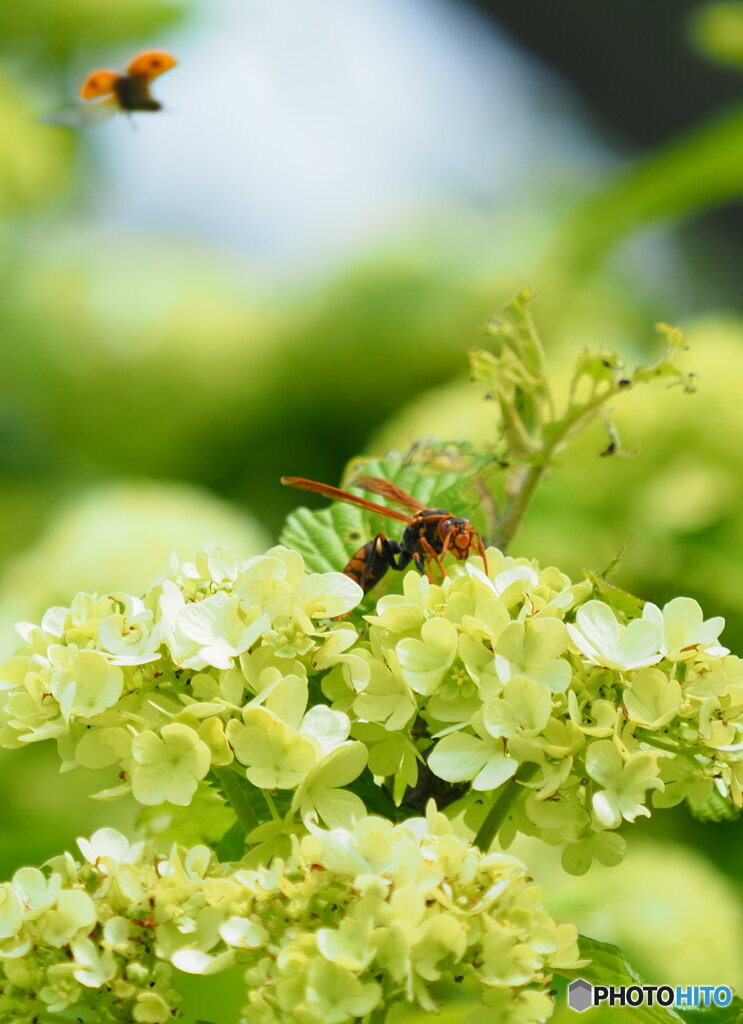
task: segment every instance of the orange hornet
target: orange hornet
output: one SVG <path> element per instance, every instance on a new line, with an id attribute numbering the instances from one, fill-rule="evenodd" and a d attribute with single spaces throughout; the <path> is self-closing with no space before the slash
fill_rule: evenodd
<path id="1" fill-rule="evenodd" d="M 389 569 L 403 570 L 412 562 L 421 573 L 425 573 L 432 579 L 430 565 L 435 562 L 444 576 L 442 560 L 448 550 L 459 560 L 467 559 L 473 548 L 481 555 L 487 572 L 487 559 L 482 539 L 468 519 L 455 516 L 442 509 L 427 507 L 392 482 L 376 477 L 361 477 L 354 480 L 353 485 L 384 497 L 408 510 L 412 515 L 402 513 L 329 485 L 298 477 L 281 477 L 282 484 L 314 492 L 405 523 L 406 527 L 399 542 L 390 539 L 381 533 L 361 547 L 350 560 L 343 572 L 358 583 L 365 593 L 377 584 Z"/>

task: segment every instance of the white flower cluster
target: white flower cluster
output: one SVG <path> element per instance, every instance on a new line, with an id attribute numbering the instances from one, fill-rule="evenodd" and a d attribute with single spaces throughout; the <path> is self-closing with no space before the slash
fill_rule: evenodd
<path id="1" fill-rule="evenodd" d="M 173 568 L 172 576 L 153 585 L 142 600 L 125 594 L 77 595 L 69 608 L 51 608 L 39 626 L 19 626 L 27 646 L 0 669 L 0 745 L 13 747 L 50 738 L 56 739 L 64 766 L 107 770 L 110 781 L 98 797 L 114 798 L 131 792 L 142 805 L 168 802 L 186 807 L 211 768 L 236 763 L 256 787 L 295 789 L 295 806 L 308 820 L 319 813 L 331 827 L 365 811 L 360 799 L 335 790 L 356 778 L 367 762 L 364 745 L 349 739 L 350 721 L 345 714 L 317 704 L 308 709 L 308 673 L 317 659 L 340 661 L 342 649 L 357 640 L 355 630 L 331 621 L 353 609 L 363 595 L 359 586 L 341 573 L 306 575 L 302 557 L 285 548 L 276 548 L 239 566 L 221 550 L 206 551 L 195 563 Z"/>
<path id="2" fill-rule="evenodd" d="M 270 812 L 250 842 L 264 841 L 261 857 L 282 849 L 276 837 L 317 827 L 349 827 L 367 811 L 354 784 L 366 767 L 398 804 L 416 783 L 423 759 L 436 777 L 428 793 L 441 802 L 464 795 L 467 822 L 475 829 L 486 793 L 515 785 L 521 792 L 499 830 L 502 844 L 518 829 L 565 848 L 564 865 L 573 872 L 585 871 L 593 857 L 616 864 L 625 849 L 616 827 L 649 812 L 648 793 L 659 807 L 690 797 L 698 805 L 716 793 L 743 805 L 743 663 L 718 645 L 722 619 L 704 620 L 696 601 L 677 597 L 662 610 L 649 603 L 633 618 L 592 597 L 593 583 L 573 583 L 559 571 L 489 550 L 487 575 L 476 557 L 453 567 L 439 586 L 412 571 L 403 577 L 403 593 L 380 598 L 373 615 L 344 618 L 361 600 L 361 588 L 341 573 L 306 574 L 301 556 L 280 546 L 239 566 L 220 550 L 211 550 L 153 585 L 142 600 L 124 594 L 78 595 L 69 608 L 53 608 L 38 626 L 22 626 L 26 646 L 0 669 L 0 744 L 11 747 L 55 737 L 64 767 L 82 765 L 109 774 L 101 798 L 132 794 L 140 803 L 188 805 L 211 770 L 238 774 Z M 278 812 L 271 795 L 285 790 Z"/>
<path id="3" fill-rule="evenodd" d="M 436 1010 L 429 988 L 434 981 L 475 985 L 485 1006 L 509 1024 L 530 1024 L 547 1018 L 552 1002 L 547 990 L 553 968 L 578 967 L 576 933 L 572 925 L 557 926 L 540 904 L 540 894 L 518 862 L 504 854 L 483 855 L 455 835 L 448 820 L 431 807 L 426 819 L 412 819 L 397 827 L 382 818 L 364 817 L 351 829 L 319 830 L 295 843 L 291 858 L 257 870 L 219 863 L 207 847 L 174 847 L 165 855 L 144 842 L 132 846 L 116 831 L 105 828 L 80 844 L 82 864 L 68 854 L 52 860 L 45 871 L 24 867 L 0 891 L 0 1018 L 31 1022 L 44 1014 L 93 1009 L 101 1024 L 131 1020 L 145 1024 L 166 1024 L 179 1002 L 172 969 L 208 975 L 236 964 L 245 966 L 248 996 L 244 1019 L 252 1024 L 344 1024 L 401 1001 Z"/>
<path id="4" fill-rule="evenodd" d="M 366 743 L 374 776 L 396 778 L 398 794 L 415 783 L 424 743 L 428 766 L 439 779 L 453 786 L 471 784 L 465 804 L 520 777 L 529 795 L 514 807 L 499 836 L 506 844 L 516 829 L 566 847 L 562 863 L 571 872 L 585 871 L 594 855 L 605 863 L 616 863 L 624 854 L 624 840 L 614 831 L 622 822 L 649 815 L 648 792 L 656 806 L 668 806 L 688 797 L 701 804 L 715 792 L 743 806 L 743 663 L 718 644 L 723 619 L 704 620 L 699 604 L 689 598 L 676 598 L 661 609 L 647 602 L 639 618 L 630 618 L 591 596 L 592 583 L 574 584 L 554 568 L 540 570 L 537 564 L 489 550 L 487 575 L 473 558 L 438 585 L 412 572 L 404 578 L 403 594 L 380 598 L 367 635 L 351 652 L 365 667 L 369 680 L 350 662 L 335 667 L 322 682 L 326 696 L 353 719 L 352 734 Z M 473 805 L 468 820 L 477 823 Z"/>

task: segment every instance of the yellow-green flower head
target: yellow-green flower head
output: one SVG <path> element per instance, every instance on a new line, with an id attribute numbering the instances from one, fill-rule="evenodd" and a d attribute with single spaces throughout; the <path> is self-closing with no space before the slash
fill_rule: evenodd
<path id="1" fill-rule="evenodd" d="M 11 950 L 0 944 L 0 1009 L 28 1023 L 45 1010 L 113 1020 L 130 1011 L 134 1020 L 166 1021 L 178 1004 L 172 970 L 211 975 L 239 963 L 247 972 L 246 1020 L 331 1021 L 342 1024 L 401 1001 L 436 1011 L 435 982 L 462 978 L 490 1007 L 493 991 L 507 985 L 512 1020 L 532 1024 L 531 1010 L 547 1005 L 552 968 L 578 966 L 575 929 L 556 925 L 541 907 L 540 893 L 517 860 L 504 854 L 484 855 L 454 834 L 450 823 L 431 806 L 426 817 L 395 826 L 383 819 L 364 816 L 347 828 L 317 829 L 296 844 L 289 860 L 253 871 L 217 861 L 206 847 L 159 849 L 147 843 L 130 844 L 111 828 L 79 842 L 86 862 L 57 857 L 49 876 L 27 867 L 2 887 L 4 932 L 15 944 Z M 519 1001 L 519 994 L 540 993 L 547 1002 Z"/>
<path id="2" fill-rule="evenodd" d="M 442 803 L 460 799 L 464 826 L 479 829 L 478 810 L 505 792 L 514 809 L 502 826 L 501 842 L 520 831 L 564 847 L 571 869 L 583 870 L 592 857 L 615 860 L 623 845 L 608 834 L 625 822 L 683 800 L 705 801 L 714 794 L 743 805 L 743 663 L 720 646 L 721 619 L 705 619 L 696 602 L 680 597 L 659 608 L 615 599 L 599 582 L 574 584 L 560 571 L 489 550 L 487 572 L 477 556 L 452 565 L 437 584 L 412 569 L 401 576 L 402 594 L 382 596 L 371 614 L 347 619 L 363 596 L 357 584 L 340 572 L 308 573 L 299 553 L 277 547 L 241 563 L 221 549 L 207 549 L 189 563 L 176 564 L 142 596 L 82 593 L 21 629 L 24 646 L 0 668 L 0 744 L 8 748 L 54 738 L 64 769 L 80 765 L 101 773 L 100 800 L 130 795 L 150 809 L 164 804 L 162 821 L 179 821 L 177 809 L 210 804 L 203 834 L 196 812 L 189 819 L 190 836 L 215 841 L 235 820 L 223 796 L 231 783 L 242 788 L 251 822 L 247 865 L 290 853 L 291 838 L 324 828 L 353 830 L 371 806 L 410 804 L 433 793 Z M 140 860 L 124 863 L 101 853 L 98 885 L 136 897 L 142 888 Z M 43 906 L 40 884 L 28 876 L 26 906 Z M 15 949 L 26 941 L 24 929 L 0 939 Z M 54 985 L 65 992 L 76 980 L 59 971 Z M 92 974 L 107 967 L 88 958 L 83 969 Z M 409 952 L 402 924 L 394 942 Z M 216 957 L 222 953 L 200 947 L 199 956 Z M 196 906 L 188 920 L 205 922 Z"/>

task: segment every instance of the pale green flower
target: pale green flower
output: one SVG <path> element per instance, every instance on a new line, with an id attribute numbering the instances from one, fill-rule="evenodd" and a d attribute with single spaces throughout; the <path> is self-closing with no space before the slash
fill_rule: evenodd
<path id="1" fill-rule="evenodd" d="M 695 600 L 685 597 L 678 597 L 665 604 L 662 612 L 654 603 L 647 602 L 643 609 L 643 619 L 651 622 L 658 628 L 662 637 L 661 650 L 665 657 L 673 661 L 680 661 L 692 659 L 702 652 L 711 657 L 722 657 L 729 654 L 729 650 L 719 645 L 718 638 L 725 624 L 724 618 L 718 616 L 704 621 L 701 607 Z"/>
<path id="2" fill-rule="evenodd" d="M 523 622 L 512 621 L 499 636 L 495 650 L 495 662 L 498 675 L 504 683 L 515 675 L 526 676 L 555 693 L 563 692 L 571 681 L 571 665 L 561 655 L 567 650 L 569 638 L 565 625 L 561 620 L 550 617 L 541 617 Z"/>
<path id="3" fill-rule="evenodd" d="M 618 712 L 617 707 L 610 701 L 601 699 L 591 701 L 585 700 L 580 703 L 575 692 L 571 690 L 568 694 L 568 707 L 571 720 L 584 734 L 604 738 L 613 735 Z"/>
<path id="4" fill-rule="evenodd" d="M 320 756 L 330 753 L 348 739 L 351 726 L 350 720 L 345 713 L 331 709 L 325 705 L 315 705 L 308 710 L 304 716 L 300 725 L 299 734 L 313 741 Z"/>
<path id="5" fill-rule="evenodd" d="M 221 927 L 219 932 L 220 936 L 228 945 L 237 948 L 257 949 L 267 944 L 270 938 L 270 932 L 259 922 L 242 917 L 234 916 L 227 919 Z"/>
<path id="6" fill-rule="evenodd" d="M 243 695 L 246 689 L 253 694 L 264 693 L 271 682 L 291 675 L 306 679 L 307 673 L 306 667 L 298 660 L 291 660 L 278 656 L 271 646 L 258 646 L 248 653 L 241 654 L 234 669 L 219 672 L 219 688 L 224 699 L 236 707 L 243 707 Z"/>
<path id="7" fill-rule="evenodd" d="M 46 973 L 46 980 L 47 984 L 40 988 L 39 996 L 50 1013 L 56 1013 L 66 1009 L 80 998 L 80 987 L 74 977 L 75 963 L 56 963 L 49 967 Z"/>
<path id="8" fill-rule="evenodd" d="M 274 548 L 266 557 L 250 560 L 235 584 L 234 594 L 240 596 L 245 606 L 260 610 L 269 620 L 269 628 L 265 631 L 264 642 L 270 645 L 279 657 L 293 658 L 307 654 L 315 648 L 317 639 L 329 631 L 327 620 L 348 614 L 360 601 L 364 594 L 356 582 L 339 572 L 304 575 L 304 563 L 299 555 L 284 548 Z"/>
<path id="9" fill-rule="evenodd" d="M 229 950 L 216 955 L 211 955 L 198 949 L 185 948 L 175 951 L 170 958 L 174 966 L 185 973 L 203 975 L 207 976 L 218 973 L 230 967 L 234 963 L 235 955 L 233 951 Z"/>
<path id="10" fill-rule="evenodd" d="M 591 866 L 593 859 L 606 866 L 615 866 L 621 863 L 625 857 L 627 844 L 625 838 L 614 831 L 597 831 L 588 834 L 578 842 L 568 845 L 563 851 L 561 861 L 563 867 L 566 872 L 573 875 L 583 875 Z"/>
<path id="11" fill-rule="evenodd" d="M 118 726 L 109 727 L 93 727 L 84 732 L 75 749 L 75 760 L 83 767 L 94 769 L 102 769 L 125 759 L 129 757 L 133 738 L 129 730 Z"/>
<path id="12" fill-rule="evenodd" d="M 568 778 L 573 768 L 573 758 L 584 744 L 583 733 L 569 720 L 561 720 L 551 717 L 541 734 L 536 736 L 512 735 L 508 742 L 508 753 L 519 762 L 530 762 L 538 764 L 541 770 L 536 780 L 531 783 L 539 799 L 546 799 L 553 796 Z"/>
<path id="13" fill-rule="evenodd" d="M 53 947 L 58 948 L 65 946 L 81 934 L 87 934 L 96 923 L 97 917 L 94 903 L 91 897 L 85 892 L 77 890 L 61 891 L 54 907 L 46 912 L 40 924 L 40 934 L 44 941 Z"/>
<path id="14" fill-rule="evenodd" d="M 425 695 L 432 694 L 454 661 L 457 653 L 458 634 L 455 626 L 445 618 L 435 617 L 423 622 L 420 640 L 413 638 L 402 639 L 397 645 L 395 650 L 404 681 L 416 692 Z"/>
<path id="15" fill-rule="evenodd" d="M 23 903 L 25 921 L 31 921 L 42 915 L 55 904 L 60 893 L 62 880 L 59 874 L 54 873 L 48 878 L 38 869 L 30 867 L 24 867 L 15 872 L 13 876 L 13 887 Z M 5 937 L 0 932 L 0 937 Z"/>
<path id="16" fill-rule="evenodd" d="M 303 670 L 301 673 L 281 674 L 274 673 L 270 681 L 247 706 L 247 709 L 261 705 L 294 730 L 299 730 L 307 706 L 309 690 L 306 674 Z M 263 672 L 262 678 L 266 678 L 269 673 Z"/>
<path id="17" fill-rule="evenodd" d="M 476 684 L 479 697 L 481 701 L 486 701 L 491 697 L 500 694 L 503 688 L 503 683 L 497 672 L 490 640 L 482 636 L 478 637 L 462 633 L 459 640 L 459 655 L 467 673 Z"/>
<path id="18" fill-rule="evenodd" d="M 418 632 L 426 619 L 436 614 L 435 609 L 442 606 L 442 590 L 440 586 L 431 583 L 426 576 L 409 570 L 403 577 L 402 595 L 396 594 L 385 595 L 378 600 L 374 615 L 367 616 L 367 621 L 373 625 L 398 634 L 410 634 Z"/>
<path id="19" fill-rule="evenodd" d="M 364 1017 L 371 1012 L 381 1003 L 382 991 L 376 982 L 363 983 L 355 977 L 353 973 L 337 964 L 321 959 L 311 961 L 308 971 L 306 991 L 307 1008 L 324 1024 L 343 1024 L 347 1021 Z"/>
<path id="20" fill-rule="evenodd" d="M 172 1008 L 160 994 L 155 991 L 138 993 L 132 1013 L 133 1019 L 138 1024 L 165 1024 L 172 1019 Z"/>
<path id="21" fill-rule="evenodd" d="M 248 765 L 247 776 L 253 784 L 266 789 L 295 787 L 318 760 L 346 741 L 350 731 L 350 720 L 345 714 L 321 705 L 314 706 L 305 713 L 308 692 L 305 680 L 295 676 L 288 676 L 271 684 L 265 697 L 259 695 L 258 700 L 265 699 L 265 707 L 253 704 L 244 709 L 242 724 L 234 719 L 228 723 L 227 737 L 241 763 Z"/>
<path id="22" fill-rule="evenodd" d="M 159 631 L 154 629 L 153 614 L 151 610 L 146 609 L 142 601 L 125 594 L 114 594 L 110 597 L 122 606 L 122 611 L 107 616 L 99 623 L 96 640 L 98 649 L 106 653 L 113 665 L 138 665 L 158 660 L 160 656 L 158 651 L 161 641 Z"/>
<path id="23" fill-rule="evenodd" d="M 346 919 L 336 928 L 321 928 L 315 934 L 318 949 L 325 959 L 357 974 L 368 966 L 375 956 L 375 949 L 371 942 L 372 921 L 368 919 L 357 920 L 353 919 Z"/>
<path id="24" fill-rule="evenodd" d="M 432 917 L 420 926 L 412 959 L 414 971 L 427 982 L 433 982 L 441 979 L 443 962 L 458 962 L 464 955 L 467 944 L 467 936 L 462 922 L 451 916 Z M 436 1004 L 430 998 L 429 1009 L 436 1009 Z"/>
<path id="25" fill-rule="evenodd" d="M 365 815 L 366 809 L 361 799 L 345 788 L 360 775 L 367 763 L 367 750 L 361 742 L 349 741 L 337 747 L 319 761 L 307 774 L 297 789 L 292 804 L 292 810 L 299 810 L 303 820 L 308 827 L 320 818 L 329 828 L 346 827 Z"/>
<path id="26" fill-rule="evenodd" d="M 162 585 L 162 592 L 159 603 L 159 629 L 176 665 L 199 670 L 211 666 L 222 669 L 232 668 L 235 658 L 250 648 L 270 627 L 270 619 L 264 614 L 252 614 L 248 622 L 244 617 L 240 599 L 220 591 L 197 602 L 186 602 L 182 593 L 174 583 L 166 580 Z"/>
<path id="27" fill-rule="evenodd" d="M 129 841 L 123 834 L 112 828 L 101 828 L 91 835 L 89 839 L 80 836 L 77 840 L 78 846 L 84 858 L 102 872 L 110 874 L 115 874 L 117 868 L 124 863 L 136 861 L 144 847 L 142 843 L 131 845 Z"/>
<path id="28" fill-rule="evenodd" d="M 313 665 L 315 669 L 322 671 L 326 670 L 336 665 L 342 666 L 344 677 L 351 688 L 357 692 L 365 690 L 370 677 L 370 663 L 357 651 L 349 651 L 354 645 L 358 638 L 355 630 L 348 627 L 333 630 L 329 633 L 323 645 L 313 658 Z"/>
<path id="29" fill-rule="evenodd" d="M 234 583 L 241 570 L 241 566 L 232 553 L 217 545 L 212 545 L 204 548 L 198 553 L 193 563 L 183 563 L 180 570 L 196 578 L 213 580 L 216 584 Z"/>
<path id="30" fill-rule="evenodd" d="M 682 696 L 681 686 L 675 679 L 671 679 L 658 669 L 646 668 L 636 673 L 629 687 L 624 691 L 623 699 L 629 720 L 654 729 L 661 729 L 671 721 L 679 712 Z"/>
<path id="31" fill-rule="evenodd" d="M 113 955 L 110 950 L 99 950 L 93 941 L 87 938 L 77 938 L 70 943 L 70 948 L 75 962 L 74 977 L 81 985 L 91 988 L 99 988 L 114 979 L 118 969 Z"/>
<path id="32" fill-rule="evenodd" d="M 301 852 L 307 861 L 321 863 L 330 870 L 341 875 L 376 878 L 391 869 L 395 852 L 396 833 L 393 825 L 385 819 L 374 816 L 365 816 L 350 827 L 339 827 L 305 837 L 300 841 Z"/>
<path id="33" fill-rule="evenodd" d="M 199 737 L 195 730 L 183 724 L 175 723 L 163 727 L 159 735 L 150 730 L 141 733 L 133 739 L 132 752 L 135 764 L 132 775 L 133 794 L 139 802 L 148 805 L 156 805 L 166 801 L 183 806 L 188 805 L 197 787 L 199 781 L 205 777 L 210 767 L 210 752 L 208 747 Z"/>
<path id="34" fill-rule="evenodd" d="M 275 714 L 263 707 L 249 707 L 243 712 L 243 724 L 233 719 L 228 724 L 226 734 L 238 760 L 247 767 L 246 775 L 253 784 L 263 789 L 294 789 L 307 775 L 317 762 L 317 751 L 310 739 L 301 737 L 296 730 L 287 725 Z"/>
<path id="35" fill-rule="evenodd" d="M 505 753 L 503 740 L 493 738 L 486 733 L 483 738 L 459 731 L 446 736 L 437 743 L 428 760 L 429 768 L 440 778 L 452 783 L 472 780 L 473 789 L 481 791 L 495 789 L 515 774 L 519 763 Z"/>
<path id="36" fill-rule="evenodd" d="M 374 659 L 370 664 L 369 680 L 362 693 L 355 697 L 352 705 L 354 713 L 360 718 L 367 721 L 383 723 L 389 732 L 395 732 L 406 728 L 417 712 L 417 705 L 410 689 L 404 681 L 393 674 L 388 666 Z"/>
<path id="37" fill-rule="evenodd" d="M 583 832 L 590 824 L 590 817 L 578 796 L 577 790 L 578 780 L 574 778 L 568 781 L 569 785 L 562 788 L 559 794 L 551 800 L 543 800 L 532 794 L 526 800 L 525 809 L 527 817 L 539 830 L 539 836 L 545 842 L 551 845 L 575 843 Z"/>
<path id="38" fill-rule="evenodd" d="M 3 883 L 0 887 L 0 939 L 10 938 L 18 933 L 23 921 L 23 908 L 16 888 L 11 883 Z"/>
<path id="39" fill-rule="evenodd" d="M 300 608 L 309 619 L 333 619 L 347 614 L 357 606 L 363 597 L 362 588 L 353 580 L 341 572 L 312 573 L 303 577 L 295 587 L 293 598 L 294 607 Z"/>
<path id="40" fill-rule="evenodd" d="M 554 1005 L 549 993 L 533 990 L 516 990 L 509 988 L 495 988 L 486 991 L 482 997 L 482 1005 L 476 1009 L 463 1020 L 463 1024 L 502 1024 L 542 1024 L 553 1013 Z"/>
<path id="41" fill-rule="evenodd" d="M 502 697 L 493 697 L 483 705 L 483 722 L 489 734 L 493 737 L 509 737 L 515 735 L 535 735 L 543 729 L 549 720 L 551 711 L 551 699 L 549 691 L 529 678 L 521 676 L 514 676 L 504 685 Z"/>
<path id="42" fill-rule="evenodd" d="M 58 662 L 65 666 L 54 672 L 49 688 L 58 702 L 63 717 L 67 722 L 72 715 L 82 718 L 90 718 L 100 714 L 118 702 L 124 686 L 124 675 L 120 667 L 110 664 L 103 654 L 90 650 L 76 651 L 72 648 L 58 648 L 59 653 Z"/>
<path id="43" fill-rule="evenodd" d="M 604 788 L 594 793 L 592 802 L 594 813 L 601 825 L 607 828 L 617 827 L 623 819 L 633 822 L 638 815 L 650 817 L 650 812 L 643 802 L 648 789 L 663 790 L 664 785 L 658 774 L 658 753 L 645 751 L 633 753 L 625 760 L 612 740 L 597 740 L 589 746 L 586 755 L 586 769 L 590 777 Z"/>
<path id="44" fill-rule="evenodd" d="M 520 941 L 518 933 L 512 928 L 494 924 L 483 938 L 482 945 L 482 973 L 485 984 L 495 986 L 517 986 L 527 984 L 534 974 L 533 949 Z"/>
<path id="45" fill-rule="evenodd" d="M 418 776 L 418 761 L 423 758 L 406 732 L 393 731 L 373 722 L 358 722 L 353 727 L 353 736 L 363 742 L 367 747 L 369 768 L 374 776 L 389 777 L 399 772 L 406 785 L 415 786 Z"/>
<path id="46" fill-rule="evenodd" d="M 611 608 L 602 601 L 591 600 L 579 608 L 576 614 L 576 623 L 567 625 L 571 639 L 580 652 L 592 663 L 621 671 L 625 671 L 656 664 L 663 656 L 660 650 L 662 639 L 659 627 L 647 619 L 635 619 L 625 626 L 620 624 Z"/>

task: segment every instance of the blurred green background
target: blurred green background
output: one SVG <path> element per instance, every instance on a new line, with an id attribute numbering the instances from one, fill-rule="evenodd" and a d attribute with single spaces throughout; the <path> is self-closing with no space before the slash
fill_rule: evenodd
<path id="1" fill-rule="evenodd" d="M 583 346 L 616 348 L 631 362 L 652 352 L 657 319 L 683 326 L 691 347 L 686 366 L 700 375 L 697 395 L 651 389 L 629 396 L 616 412 L 627 459 L 601 459 L 601 431 L 587 435 L 546 482 L 513 549 L 571 572 L 603 567 L 626 544 L 616 583 L 660 604 L 679 592 L 699 599 L 708 615 L 725 615 L 727 645 L 743 651 L 743 415 L 743 315 L 740 280 L 743 221 L 742 3 L 610 2 L 391 0 L 167 0 L 34 0 L 0 6 L 0 650 L 13 652 L 15 620 L 32 619 L 80 589 L 139 589 L 165 569 L 171 551 L 188 558 L 203 544 L 220 543 L 245 556 L 273 541 L 296 497 L 277 484 L 284 472 L 336 482 L 347 459 L 361 452 L 405 451 L 420 436 L 456 441 L 492 438 L 491 409 L 474 403 L 466 384 L 466 349 L 482 342 L 482 326 L 524 282 L 537 286 L 536 321 L 559 379 Z M 2 756 L 0 858 L 3 877 L 22 863 L 36 863 L 100 824 L 132 824 L 132 808 L 84 800 L 97 783 L 83 773 L 59 776 L 54 751 L 36 747 Z M 741 831 L 737 823 L 702 826 L 681 809 L 633 828 L 647 843 L 629 867 L 646 880 L 671 855 L 690 889 L 707 885 L 732 906 L 725 934 L 740 948 Z M 155 85 L 166 111 L 76 131 L 40 124 L 40 115 L 73 100 L 80 79 L 95 66 L 124 66 L 137 50 L 152 45 L 176 52 L 180 65 Z M 622 933 L 608 908 L 586 931 L 627 944 L 641 969 L 656 974 L 675 961 L 676 917 L 656 907 L 655 953 Z M 551 872 L 549 886 L 561 914 L 579 913 L 582 899 Z"/>

